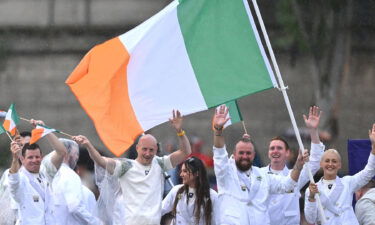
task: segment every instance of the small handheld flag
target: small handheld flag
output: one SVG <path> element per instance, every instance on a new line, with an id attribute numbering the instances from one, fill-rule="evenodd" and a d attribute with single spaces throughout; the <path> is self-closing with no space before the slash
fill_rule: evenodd
<path id="1" fill-rule="evenodd" d="M 0 123 L 0 134 L 2 134 L 6 132 L 6 131 L 2 125 Z"/>
<path id="2" fill-rule="evenodd" d="M 17 126 L 19 122 L 19 118 L 15 109 L 14 103 L 13 105 L 12 103 L 7 113 L 6 114 L 5 119 L 3 125 L 3 126 L 7 132 L 8 131 L 13 137 L 15 135 L 17 130 L 16 126 Z"/>
<path id="3" fill-rule="evenodd" d="M 35 129 L 32 130 L 31 135 L 30 144 L 34 144 L 35 143 L 40 139 L 46 135 L 53 132 L 59 132 L 58 130 L 41 125 L 37 125 Z"/>
<path id="4" fill-rule="evenodd" d="M 1 110 L 0 111 L 0 118 L 5 118 L 6 116 L 6 112 Z"/>

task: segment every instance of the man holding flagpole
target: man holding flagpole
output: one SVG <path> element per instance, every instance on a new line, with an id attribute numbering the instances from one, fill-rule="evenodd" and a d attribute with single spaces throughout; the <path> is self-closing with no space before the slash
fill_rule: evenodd
<path id="1" fill-rule="evenodd" d="M 270 217 L 270 225 L 300 225 L 300 210 L 299 205 L 300 191 L 309 180 L 307 166 L 304 166 L 301 173 L 298 183 L 293 192 L 280 194 L 272 194 L 270 198 L 268 210 Z M 308 164 L 311 170 L 312 174 L 314 174 L 320 169 L 320 160 L 323 154 L 325 147 L 320 141 L 318 129 L 321 113 L 318 106 L 310 107 L 308 118 L 304 114 L 304 120 L 310 134 L 311 140 L 311 150 Z M 280 137 L 275 137 L 270 142 L 268 150 L 268 156 L 270 160 L 270 164 L 268 166 L 261 168 L 265 173 L 275 174 L 281 176 L 288 176 L 291 170 L 287 168 L 286 164 L 290 151 L 288 143 Z"/>
<path id="2" fill-rule="evenodd" d="M 13 141 L 11 144 L 11 150 L 13 158 L 9 173 L 9 184 L 11 195 L 17 204 L 18 208 L 18 224 L 26 225 L 24 224 L 55 225 L 51 201 L 52 195 L 51 197 L 50 183 L 60 167 L 62 163 L 67 151 L 64 146 L 52 132 L 46 136 L 53 149 L 55 150 L 54 154 L 50 157 L 42 161 L 42 154 L 41 150 L 37 144 L 25 144 L 22 149 L 17 142 Z M 43 122 L 31 119 L 30 121 L 32 125 L 43 124 Z M 22 166 L 18 163 L 20 158 Z"/>
<path id="3" fill-rule="evenodd" d="M 304 157 L 300 153 L 292 171 L 287 177 L 277 176 L 272 174 L 268 174 L 257 167 L 251 165 L 255 155 L 254 147 L 248 135 L 245 135 L 236 145 L 234 150 L 233 157 L 228 158 L 228 154 L 226 150 L 223 134 L 224 125 L 230 119 L 227 117 L 228 109 L 226 106 L 221 106 L 215 113 L 213 118 L 214 142 L 213 152 L 214 154 L 214 166 L 218 187 L 220 206 L 220 225 L 266 225 L 270 223 L 270 219 L 267 211 L 270 194 L 279 193 L 284 193 L 293 191 L 297 183 L 301 171 L 304 164 L 304 158 L 307 158 L 308 154 L 304 153 Z"/>
<path id="4" fill-rule="evenodd" d="M 125 159 L 115 159 L 102 157 L 85 136 L 80 136 L 73 137 L 74 140 L 88 149 L 90 156 L 95 162 L 97 166 L 106 169 L 110 176 L 118 180 L 123 199 L 120 202 L 121 206 L 125 207 L 125 218 L 121 218 L 118 224 L 135 225 L 160 225 L 162 196 L 164 184 L 164 177 L 163 172 L 173 168 L 184 160 L 191 153 L 191 149 L 189 141 L 185 134 L 185 132 L 182 128 L 182 117 L 179 111 L 173 111 L 173 117 L 170 121 L 176 131 L 179 141 L 180 149 L 166 156 L 160 157 L 155 155 L 158 149 L 156 138 L 149 134 L 143 135 L 136 146 L 136 150 L 138 155 L 135 160 Z M 115 202 L 110 202 L 114 210 L 108 213 L 117 214 L 116 209 Z M 101 188 L 101 195 L 108 190 Z M 116 215 L 111 216 L 116 218 Z M 110 193 L 114 195 L 117 193 Z"/>

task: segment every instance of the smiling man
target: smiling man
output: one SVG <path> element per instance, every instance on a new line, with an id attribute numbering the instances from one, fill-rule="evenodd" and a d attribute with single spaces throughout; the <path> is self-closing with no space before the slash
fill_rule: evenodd
<path id="1" fill-rule="evenodd" d="M 299 205 L 300 191 L 309 180 L 307 168 L 308 167 L 304 166 L 301 173 L 298 183 L 294 190 L 290 193 L 276 194 L 271 194 L 268 210 L 270 217 L 270 225 L 300 225 L 300 210 Z M 275 174 L 281 176 L 288 176 L 291 170 L 286 166 L 288 157 L 289 157 L 291 151 L 287 142 L 282 137 L 276 137 L 271 139 L 268 150 L 268 156 L 270 160 L 270 164 L 267 166 L 262 168 L 263 171 L 271 174 Z M 321 113 L 318 107 L 315 106 L 310 108 L 308 117 L 304 116 L 304 120 L 310 134 L 311 140 L 311 150 L 308 164 L 313 174 L 315 174 L 319 169 L 320 165 L 319 165 L 325 146 L 320 142 L 318 129 Z"/>
<path id="2" fill-rule="evenodd" d="M 120 189 L 122 196 L 113 200 L 120 204 L 118 206 L 126 208 L 124 213 L 120 209 L 116 211 L 114 203 L 109 201 L 115 209 L 106 215 L 115 224 L 138 225 L 159 225 L 161 217 L 161 208 L 164 180 L 163 172 L 173 168 L 182 162 L 191 153 L 191 149 L 189 141 L 182 128 L 182 117 L 179 111 L 173 111 L 173 117 L 170 121 L 177 133 L 179 141 L 180 149 L 166 156 L 160 157 L 156 156 L 158 148 L 156 138 L 149 134 L 143 135 L 136 146 L 136 150 L 138 155 L 135 160 L 126 159 L 117 159 L 102 157 L 85 136 L 77 136 L 72 138 L 78 143 L 86 147 L 89 152 L 91 158 L 95 161 L 96 165 L 107 170 L 111 177 L 119 183 Z M 107 192 L 109 188 L 99 185 L 101 193 Z M 115 195 L 114 192 L 109 194 Z M 108 200 L 103 201 L 108 203 Z"/>
<path id="3" fill-rule="evenodd" d="M 17 204 L 18 210 L 18 219 L 17 224 L 27 225 L 31 224 L 46 225 L 55 225 L 53 214 L 51 188 L 50 184 L 53 178 L 56 174 L 62 163 L 67 151 L 64 146 L 53 133 L 51 133 L 45 136 L 54 150 L 53 154 L 45 160 L 42 161 L 42 152 L 37 144 L 25 144 L 21 151 L 21 146 L 15 140 L 11 144 L 11 150 L 13 158 L 10 170 L 9 171 L 9 186 L 12 197 Z M 38 124 L 43 125 L 45 124 L 41 121 L 31 120 L 31 123 L 35 126 Z M 20 158 L 22 166 L 18 163 Z"/>
<path id="4" fill-rule="evenodd" d="M 269 224 L 270 216 L 267 211 L 270 194 L 283 193 L 293 191 L 301 171 L 304 163 L 301 154 L 298 158 L 294 168 L 289 175 L 285 177 L 267 173 L 259 168 L 252 165 L 255 155 L 254 146 L 248 135 L 244 135 L 237 143 L 233 152 L 233 156 L 229 158 L 226 149 L 223 134 L 223 129 L 225 124 L 228 120 L 228 108 L 224 106 L 220 106 L 220 108 L 216 111 L 213 119 L 214 137 L 214 145 L 213 149 L 214 157 L 214 168 L 218 186 L 220 206 L 219 212 L 221 225 L 265 225 Z"/>

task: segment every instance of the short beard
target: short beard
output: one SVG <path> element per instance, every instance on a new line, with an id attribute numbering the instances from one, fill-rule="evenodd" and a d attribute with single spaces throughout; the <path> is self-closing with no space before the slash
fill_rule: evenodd
<path id="1" fill-rule="evenodd" d="M 236 165 L 239 170 L 245 172 L 243 171 L 248 171 L 252 166 L 252 161 L 250 161 L 248 165 L 243 165 L 240 163 L 242 160 L 240 161 L 235 161 Z"/>

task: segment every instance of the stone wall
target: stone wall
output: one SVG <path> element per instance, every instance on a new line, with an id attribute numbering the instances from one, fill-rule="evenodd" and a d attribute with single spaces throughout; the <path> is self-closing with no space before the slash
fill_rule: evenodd
<path id="1" fill-rule="evenodd" d="M 5 69 L 0 72 L 0 109 L 6 110 L 10 103 L 16 103 L 19 115 L 26 118 L 39 118 L 44 120 L 46 124 L 70 134 L 85 134 L 97 145 L 104 148 L 97 136 L 90 120 L 80 107 L 75 98 L 64 83 L 69 74 L 80 60 L 82 54 L 54 54 L 42 55 L 27 56 L 19 55 L 11 56 L 7 59 Z M 367 139 L 367 132 L 374 120 L 375 105 L 373 98 L 375 92 L 373 87 L 375 83 L 374 68 L 371 62 L 375 60 L 374 56 L 355 54 L 352 61 L 351 73 L 345 79 L 340 95 L 339 128 L 339 139 L 329 147 L 339 148 L 346 162 L 346 139 Z M 242 98 L 239 103 L 247 128 L 257 144 L 258 150 L 266 163 L 267 141 L 272 137 L 279 134 L 284 134 L 291 125 L 281 93 L 277 89 L 273 89 Z M 284 77 L 284 81 L 289 87 L 288 93 L 299 126 L 303 127 L 302 113 L 306 113 L 312 99 L 312 87 L 308 84 L 312 83 L 309 72 L 309 62 L 307 58 L 301 58 L 295 67 L 291 67 L 288 63 L 288 54 L 278 54 L 279 63 Z M 204 148 L 208 153 L 213 141 L 210 129 L 210 119 L 213 112 L 201 112 L 187 117 L 184 125 L 189 136 L 197 136 L 203 139 L 205 143 Z M 176 138 L 168 123 L 151 130 L 163 143 Z M 243 131 L 241 124 L 236 124 L 228 128 L 230 149 L 233 145 L 233 141 L 239 137 Z M 21 130 L 27 130 L 32 128 L 26 123 L 21 122 Z M 2 144 L 8 141 L 4 134 L 0 139 Z M 306 143 L 304 147 L 308 148 L 310 144 Z M 297 147 L 296 143 L 291 145 Z"/>
<path id="2" fill-rule="evenodd" d="M 94 45 L 124 32 L 162 8 L 169 0 L 109 0 L 105 1 L 95 0 L 2 0 L 0 6 L 0 109 L 6 110 L 12 102 L 16 103 L 17 110 L 22 117 L 43 119 L 47 125 L 73 135 L 83 134 L 89 137 L 99 148 L 104 149 L 90 120 L 84 112 L 64 82 L 86 52 Z M 346 139 L 364 139 L 368 137 L 367 131 L 374 122 L 375 100 L 374 42 L 371 42 L 372 49 L 360 47 L 355 48 L 348 73 L 343 82 L 339 99 L 340 110 L 338 111 L 339 123 L 339 135 L 337 140 L 328 147 L 338 148 L 344 157 L 344 173 L 347 169 Z M 273 89 L 242 98 L 239 103 L 248 130 L 256 142 L 258 150 L 264 162 L 268 162 L 266 156 L 268 140 L 275 135 L 284 134 L 292 126 L 281 94 L 278 90 Z M 306 113 L 312 102 L 311 60 L 303 56 L 298 58 L 295 66 L 290 65 L 290 53 L 275 48 L 276 55 L 285 83 L 289 87 L 288 94 L 299 126 L 303 127 L 302 113 Z M 210 126 L 211 111 L 187 116 L 185 120 L 185 128 L 189 137 L 196 136 L 202 138 L 205 143 L 204 150 L 209 153 L 212 145 L 212 137 Z M 167 123 L 150 130 L 164 143 L 176 139 L 174 133 Z M 232 149 L 234 141 L 244 132 L 240 123 L 228 128 L 228 147 Z M 0 138 L 0 147 L 5 153 L 9 140 L 3 134 Z M 28 130 L 32 128 L 26 123 L 21 121 L 20 130 Z M 293 148 L 297 147 L 297 143 L 292 143 Z M 305 143 L 305 147 L 309 148 L 309 143 Z M 269 32 L 277 34 L 276 30 Z"/>

